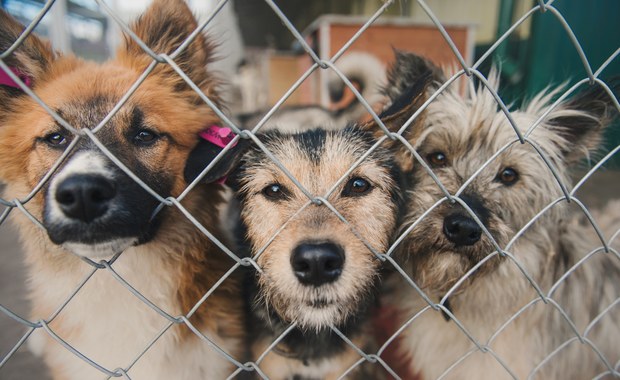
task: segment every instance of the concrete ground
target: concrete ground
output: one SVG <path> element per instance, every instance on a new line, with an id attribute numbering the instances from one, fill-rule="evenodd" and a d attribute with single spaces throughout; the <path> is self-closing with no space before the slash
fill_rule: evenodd
<path id="1" fill-rule="evenodd" d="M 2 223 L 0 227 L 0 304 L 21 316 L 28 317 L 29 304 L 26 298 L 25 284 L 26 280 L 25 271 L 15 229 L 10 223 Z M 603 207 L 606 201 L 613 198 L 620 198 L 620 171 L 603 170 L 598 172 L 577 192 L 577 196 L 583 201 L 588 208 L 594 208 Z M 29 352 L 24 345 L 0 368 L 0 380 L 48 380 L 49 376 L 43 363 Z M 24 334 L 26 330 L 22 325 L 0 312 L 0 362 L 4 358 Z M 581 178 L 578 173 L 577 178 Z"/>

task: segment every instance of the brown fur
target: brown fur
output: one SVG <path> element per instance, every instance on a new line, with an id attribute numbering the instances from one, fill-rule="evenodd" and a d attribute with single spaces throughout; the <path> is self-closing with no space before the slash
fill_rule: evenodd
<path id="1" fill-rule="evenodd" d="M 184 172 L 191 153 L 198 143 L 198 132 L 218 120 L 214 113 L 168 65 L 159 64 L 111 120 L 96 133 L 96 137 L 125 165 L 156 191 L 162 179 L 170 188 L 160 196 L 178 196 L 188 185 Z M 234 263 L 225 255 L 174 206 L 165 208 L 158 217 L 161 223 L 154 237 L 143 244 L 128 248 L 111 267 L 148 299 L 174 317 L 186 314 Z M 31 78 L 33 92 L 47 105 L 76 129 L 95 127 L 129 89 L 153 60 L 128 36 L 114 60 L 99 64 L 83 61 L 71 55 L 63 56 L 52 51 L 47 43 L 32 35 L 5 62 Z M 53 132 L 62 133 L 68 141 L 78 138 L 62 128 L 34 99 L 16 90 L 0 85 L 0 179 L 7 183 L 4 199 L 26 199 L 25 208 L 39 221 L 43 220 L 49 181 L 30 199 L 26 198 L 60 158 L 63 151 L 46 143 L 44 138 Z M 75 255 L 52 243 L 45 231 L 38 228 L 18 210 L 12 210 L 12 219 L 19 227 L 30 272 L 34 320 L 49 318 L 92 269 Z M 127 295 L 127 290 L 104 270 L 96 272 L 84 287 L 48 326 L 60 336 L 88 356 L 92 347 L 105 347 L 107 342 L 87 341 L 93 329 L 105 329 L 89 325 L 95 312 L 114 325 L 116 315 L 136 313 L 155 313 L 133 296 L 119 298 L 119 306 L 112 300 L 98 298 L 103 290 Z M 238 280 L 234 274 L 215 290 L 189 319 L 196 329 L 207 335 L 238 360 L 241 354 L 242 314 Z M 197 27 L 196 21 L 183 1 L 155 1 L 148 10 L 131 28 L 156 53 L 172 53 Z M 195 364 L 186 350 L 197 345 L 208 346 L 185 326 L 175 326 L 140 360 L 133 371 L 138 378 L 171 360 L 178 366 L 188 359 L 186 373 L 177 373 L 176 378 L 194 377 Z M 211 45 L 201 33 L 175 61 L 200 89 L 217 104 L 217 82 L 205 67 L 212 54 Z M 218 225 L 217 207 L 222 201 L 221 186 L 212 184 L 197 185 L 183 200 L 182 205 L 220 241 L 223 235 Z M 92 375 L 87 366 L 46 337 L 41 336 L 44 356 L 57 379 Z M 162 137 L 146 150 L 137 148 L 126 142 L 137 108 L 142 112 L 142 123 Z M 0 10 L 0 48 L 2 52 L 20 34 L 23 27 Z M 110 370 L 128 365 L 140 351 L 132 351 L 119 363 L 98 357 L 91 358 Z M 84 135 L 57 172 L 76 154 L 94 146 Z M 234 368 L 218 355 L 219 363 L 208 363 L 207 367 L 219 368 L 206 377 L 221 376 L 223 367 L 230 373 Z M 162 321 L 144 320 L 144 326 L 155 331 L 163 327 Z M 142 337 L 138 331 L 135 339 L 128 330 L 127 347 Z M 113 357 L 116 344 L 108 348 Z M 145 191 L 143 199 L 152 199 Z M 123 329 L 121 325 L 107 327 Z M 157 376 L 169 376 L 162 372 Z"/>

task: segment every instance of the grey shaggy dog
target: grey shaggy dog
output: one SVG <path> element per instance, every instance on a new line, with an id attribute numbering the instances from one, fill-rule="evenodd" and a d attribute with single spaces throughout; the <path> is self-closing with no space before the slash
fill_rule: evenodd
<path id="1" fill-rule="evenodd" d="M 424 379 L 502 379 L 506 378 L 579 379 L 618 375 L 620 351 L 620 256 L 617 251 L 620 222 L 620 202 L 611 202 L 603 212 L 593 212 L 594 218 L 610 248 L 609 253 L 575 200 L 568 203 L 549 165 L 555 168 L 558 179 L 571 189 L 570 168 L 597 149 L 603 132 L 617 114 L 610 95 L 599 84 L 549 109 L 561 88 L 542 92 L 510 113 L 517 127 L 528 140 L 523 145 L 490 92 L 481 86 L 464 94 L 451 86 L 433 100 L 403 135 L 426 163 L 421 165 L 403 146 L 399 154 L 401 165 L 411 175 L 407 192 L 407 213 L 399 255 L 404 269 L 431 302 L 441 302 L 440 310 L 434 310 L 424 298 L 400 276 L 395 276 L 385 298 L 387 303 L 399 310 L 398 326 L 408 324 L 402 334 L 399 349 L 402 357 L 408 358 L 409 375 Z M 423 58 L 412 54 L 399 52 L 390 73 L 387 93 L 392 99 L 391 113 L 399 115 L 386 125 L 396 131 L 445 80 L 442 71 Z M 453 203 L 429 173 L 429 168 L 449 194 L 459 197 Z M 492 72 L 489 81 L 493 89 L 498 89 L 498 75 Z M 535 128 L 531 128 L 535 120 L 547 113 Z M 420 87 L 426 88 L 426 96 L 418 96 Z M 536 288 L 544 295 L 544 303 Z"/>

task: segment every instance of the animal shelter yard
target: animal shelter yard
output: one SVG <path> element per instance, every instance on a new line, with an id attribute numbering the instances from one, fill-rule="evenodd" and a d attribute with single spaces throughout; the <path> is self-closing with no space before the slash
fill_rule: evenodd
<path id="1" fill-rule="evenodd" d="M 0 379 L 297 379 L 620 379 L 620 50 L 619 3 L 607 0 L 585 5 L 573 1 L 435 0 L 258 1 L 254 0 L 145 0 L 126 2 L 102 0 L 0 0 Z"/>

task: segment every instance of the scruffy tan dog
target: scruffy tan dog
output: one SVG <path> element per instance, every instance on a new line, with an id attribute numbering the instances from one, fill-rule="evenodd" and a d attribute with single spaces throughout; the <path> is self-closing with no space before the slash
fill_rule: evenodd
<path id="1" fill-rule="evenodd" d="M 400 154 L 401 164 L 412 173 L 407 192 L 406 236 L 401 246 L 402 266 L 431 302 L 442 304 L 436 311 L 399 275 L 388 303 L 400 310 L 398 326 L 409 323 L 401 336 L 400 352 L 409 362 L 409 373 L 402 377 L 466 379 L 502 379 L 506 378 L 577 379 L 592 378 L 614 370 L 617 377 L 620 354 L 620 259 L 616 234 L 620 226 L 620 203 L 614 203 L 593 218 L 602 227 L 604 239 L 613 244 L 607 253 L 590 222 L 577 223 L 569 211 L 580 211 L 566 202 L 558 180 L 570 187 L 570 168 L 599 145 L 604 128 L 609 125 L 616 111 L 607 92 L 599 84 L 549 110 L 551 100 L 561 89 L 541 93 L 510 114 L 528 142 L 522 144 L 490 92 L 482 87 L 465 95 L 450 87 L 436 98 L 404 134 L 425 162 L 422 166 L 404 147 Z M 440 70 L 424 59 L 413 54 L 399 53 L 391 71 L 388 92 L 393 100 L 392 108 L 401 109 L 401 118 L 387 124 L 395 131 L 445 80 Z M 489 83 L 497 90 L 497 77 L 492 73 Z M 548 110 L 539 125 L 531 130 L 532 124 Z M 427 87 L 426 97 L 412 96 Z M 459 199 L 451 202 L 442 188 Z M 432 178 L 425 166 L 433 172 L 437 179 Z M 555 168 L 557 179 L 548 166 Z"/>
<path id="2" fill-rule="evenodd" d="M 235 262 L 226 256 L 173 205 L 154 213 L 161 203 L 100 150 L 99 143 L 160 197 L 178 196 L 214 156 L 214 147 L 199 138 L 198 133 L 218 120 L 213 112 L 170 66 L 159 64 L 121 108 L 96 134 L 97 143 L 86 135 L 72 134 L 6 76 L 0 87 L 0 179 L 7 184 L 4 199 L 27 199 L 23 207 L 39 221 L 41 228 L 15 208 L 9 218 L 18 225 L 29 269 L 33 321 L 43 320 L 54 334 L 100 367 L 96 368 L 62 346 L 40 327 L 28 340 L 32 349 L 43 356 L 55 379 L 89 379 L 106 377 L 103 372 L 124 369 L 132 379 L 221 379 L 231 374 L 235 367 L 204 340 L 183 324 L 174 324 L 128 290 L 130 286 L 171 317 L 186 316 Z M 132 38 L 126 38 L 115 59 L 102 64 L 83 61 L 71 55 L 58 55 L 46 43 L 32 34 L 4 62 L 21 77 L 41 100 L 77 130 L 92 129 L 104 119 L 153 61 Z M 234 358 L 241 358 L 243 336 L 242 309 L 238 280 L 230 276 L 188 317 L 195 330 L 207 337 Z M 132 27 L 135 34 L 157 53 L 173 53 L 198 26 L 185 2 L 156 0 Z M 205 36 L 198 35 L 174 61 L 209 96 L 217 103 L 216 82 L 205 66 L 213 53 Z M 216 209 L 221 202 L 220 185 L 199 185 L 184 198 L 181 205 L 214 236 L 221 238 Z M 0 51 L 5 52 L 21 34 L 24 27 L 0 9 Z M 224 160 L 204 178 L 208 183 L 223 175 L 231 163 Z M 111 269 L 95 270 L 82 259 L 106 260 Z M 26 198 L 41 182 L 41 187 L 31 199 Z M 128 283 L 123 285 L 116 275 Z"/>
<path id="3" fill-rule="evenodd" d="M 271 379 L 336 379 L 352 368 L 350 375 L 360 378 L 381 378 L 381 364 L 353 366 L 362 357 L 330 328 L 335 326 L 366 353 L 375 353 L 369 322 L 369 309 L 374 303 L 381 265 L 375 253 L 384 253 L 396 228 L 400 208 L 400 177 L 388 151 L 380 147 L 361 160 L 375 142 L 371 134 L 353 127 L 334 131 L 316 129 L 300 133 L 267 132 L 258 136 L 265 147 L 308 192 L 304 194 L 262 149 L 254 147 L 244 155 L 240 169 L 233 178 L 241 206 L 241 216 L 250 248 L 260 268 L 251 296 L 253 304 L 253 360 L 259 360 L 260 369 Z M 295 326 L 267 356 L 261 358 L 262 354 L 293 322 Z M 325 198 L 321 205 L 313 203 L 308 196 Z"/>

